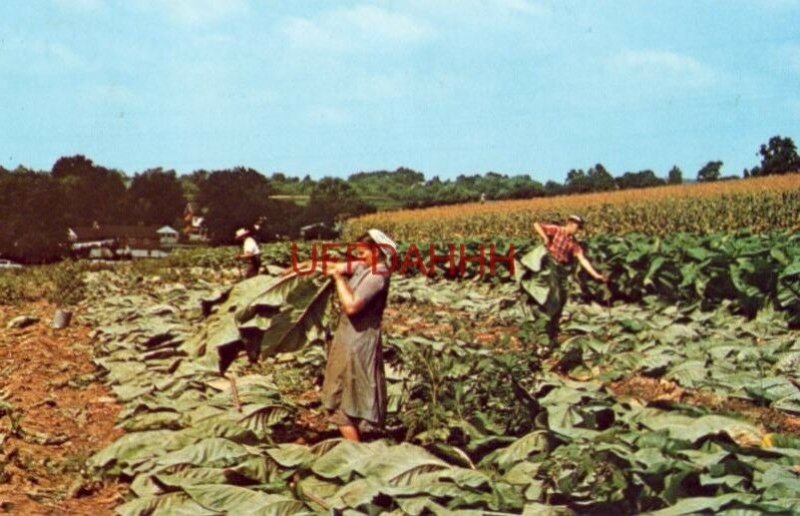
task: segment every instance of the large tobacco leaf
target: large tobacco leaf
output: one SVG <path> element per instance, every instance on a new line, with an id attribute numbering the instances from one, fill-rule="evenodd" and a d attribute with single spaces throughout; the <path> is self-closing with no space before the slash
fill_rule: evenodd
<path id="1" fill-rule="evenodd" d="M 251 362 L 283 352 L 296 351 L 307 344 L 324 340 L 326 310 L 332 289 L 332 283 L 330 279 L 320 280 L 295 274 L 274 277 L 259 276 L 240 282 L 229 290 L 212 299 L 205 300 L 203 307 L 208 316 L 204 328 L 186 344 L 187 351 L 193 351 L 197 356 L 206 355 L 217 364 L 220 373 L 224 374 L 239 354 L 245 351 Z"/>

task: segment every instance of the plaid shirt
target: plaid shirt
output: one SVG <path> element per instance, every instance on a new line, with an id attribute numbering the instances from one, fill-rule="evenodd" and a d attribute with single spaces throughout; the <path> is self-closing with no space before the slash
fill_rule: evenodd
<path id="1" fill-rule="evenodd" d="M 582 249 L 574 237 L 566 232 L 563 227 L 549 224 L 540 224 L 543 230 L 548 239 L 547 248 L 553 258 L 560 263 L 565 264 L 570 263 L 575 255 L 581 252 Z"/>

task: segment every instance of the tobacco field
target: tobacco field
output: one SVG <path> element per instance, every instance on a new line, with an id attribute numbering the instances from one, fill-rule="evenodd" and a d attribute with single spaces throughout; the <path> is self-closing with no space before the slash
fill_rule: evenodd
<path id="1" fill-rule="evenodd" d="M 588 242 L 588 254 L 613 276 L 610 289 L 575 275 L 559 345 L 553 353 L 540 353 L 545 336 L 535 333 L 526 306 L 537 293 L 528 283 L 533 245 L 518 239 L 516 271 L 495 277 L 393 276 L 384 324 L 389 410 L 386 433 L 361 443 L 345 442 L 325 423 L 318 398 L 325 361 L 325 344 L 336 317 L 330 286 L 324 279 L 266 274 L 237 283 L 235 270 L 220 275 L 222 251 L 182 257 L 144 274 L 111 270 L 88 272 L 81 317 L 94 327 L 95 363 L 123 408 L 117 422 L 126 433 L 89 460 L 93 476 L 131 483 L 119 514 L 310 514 L 340 511 L 354 514 L 619 513 L 688 514 L 705 511 L 738 514 L 800 511 L 800 386 L 797 375 L 800 359 L 800 237 L 778 232 L 763 234 L 733 234 L 597 237 Z M 285 267 L 290 256 L 285 245 L 268 248 L 271 262 Z M 236 396 L 221 370 L 236 379 Z"/>

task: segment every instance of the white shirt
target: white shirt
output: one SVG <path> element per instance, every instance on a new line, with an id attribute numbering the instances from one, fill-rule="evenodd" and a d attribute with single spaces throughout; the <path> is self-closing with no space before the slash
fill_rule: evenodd
<path id="1" fill-rule="evenodd" d="M 243 245 L 243 254 L 260 255 L 260 249 L 254 238 L 249 236 L 244 239 Z"/>

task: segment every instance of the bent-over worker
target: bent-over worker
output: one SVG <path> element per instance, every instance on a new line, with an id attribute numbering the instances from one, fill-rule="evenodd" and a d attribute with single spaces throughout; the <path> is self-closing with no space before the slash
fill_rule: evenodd
<path id="1" fill-rule="evenodd" d="M 246 268 L 244 274 L 244 278 L 250 278 L 257 275 L 259 272 L 261 264 L 260 255 L 261 251 L 259 246 L 249 229 L 241 228 L 236 231 L 235 236 L 235 241 L 243 241 L 242 248 L 242 252 L 235 257 L 246 262 Z"/>
<path id="2" fill-rule="evenodd" d="M 549 288 L 549 294 L 545 306 L 538 306 L 541 313 L 540 321 L 544 321 L 544 328 L 548 334 L 550 346 L 554 346 L 558 335 L 562 313 L 567 300 L 568 290 L 568 276 L 573 269 L 576 260 L 585 271 L 596 280 L 606 283 L 608 278 L 596 271 L 585 255 L 582 247 L 574 237 L 584 227 L 584 221 L 579 215 L 570 215 L 563 226 L 536 222 L 532 225 L 535 231 L 542 239 L 547 250 L 546 262 L 546 269 L 549 273 L 547 284 L 543 285 Z"/>

